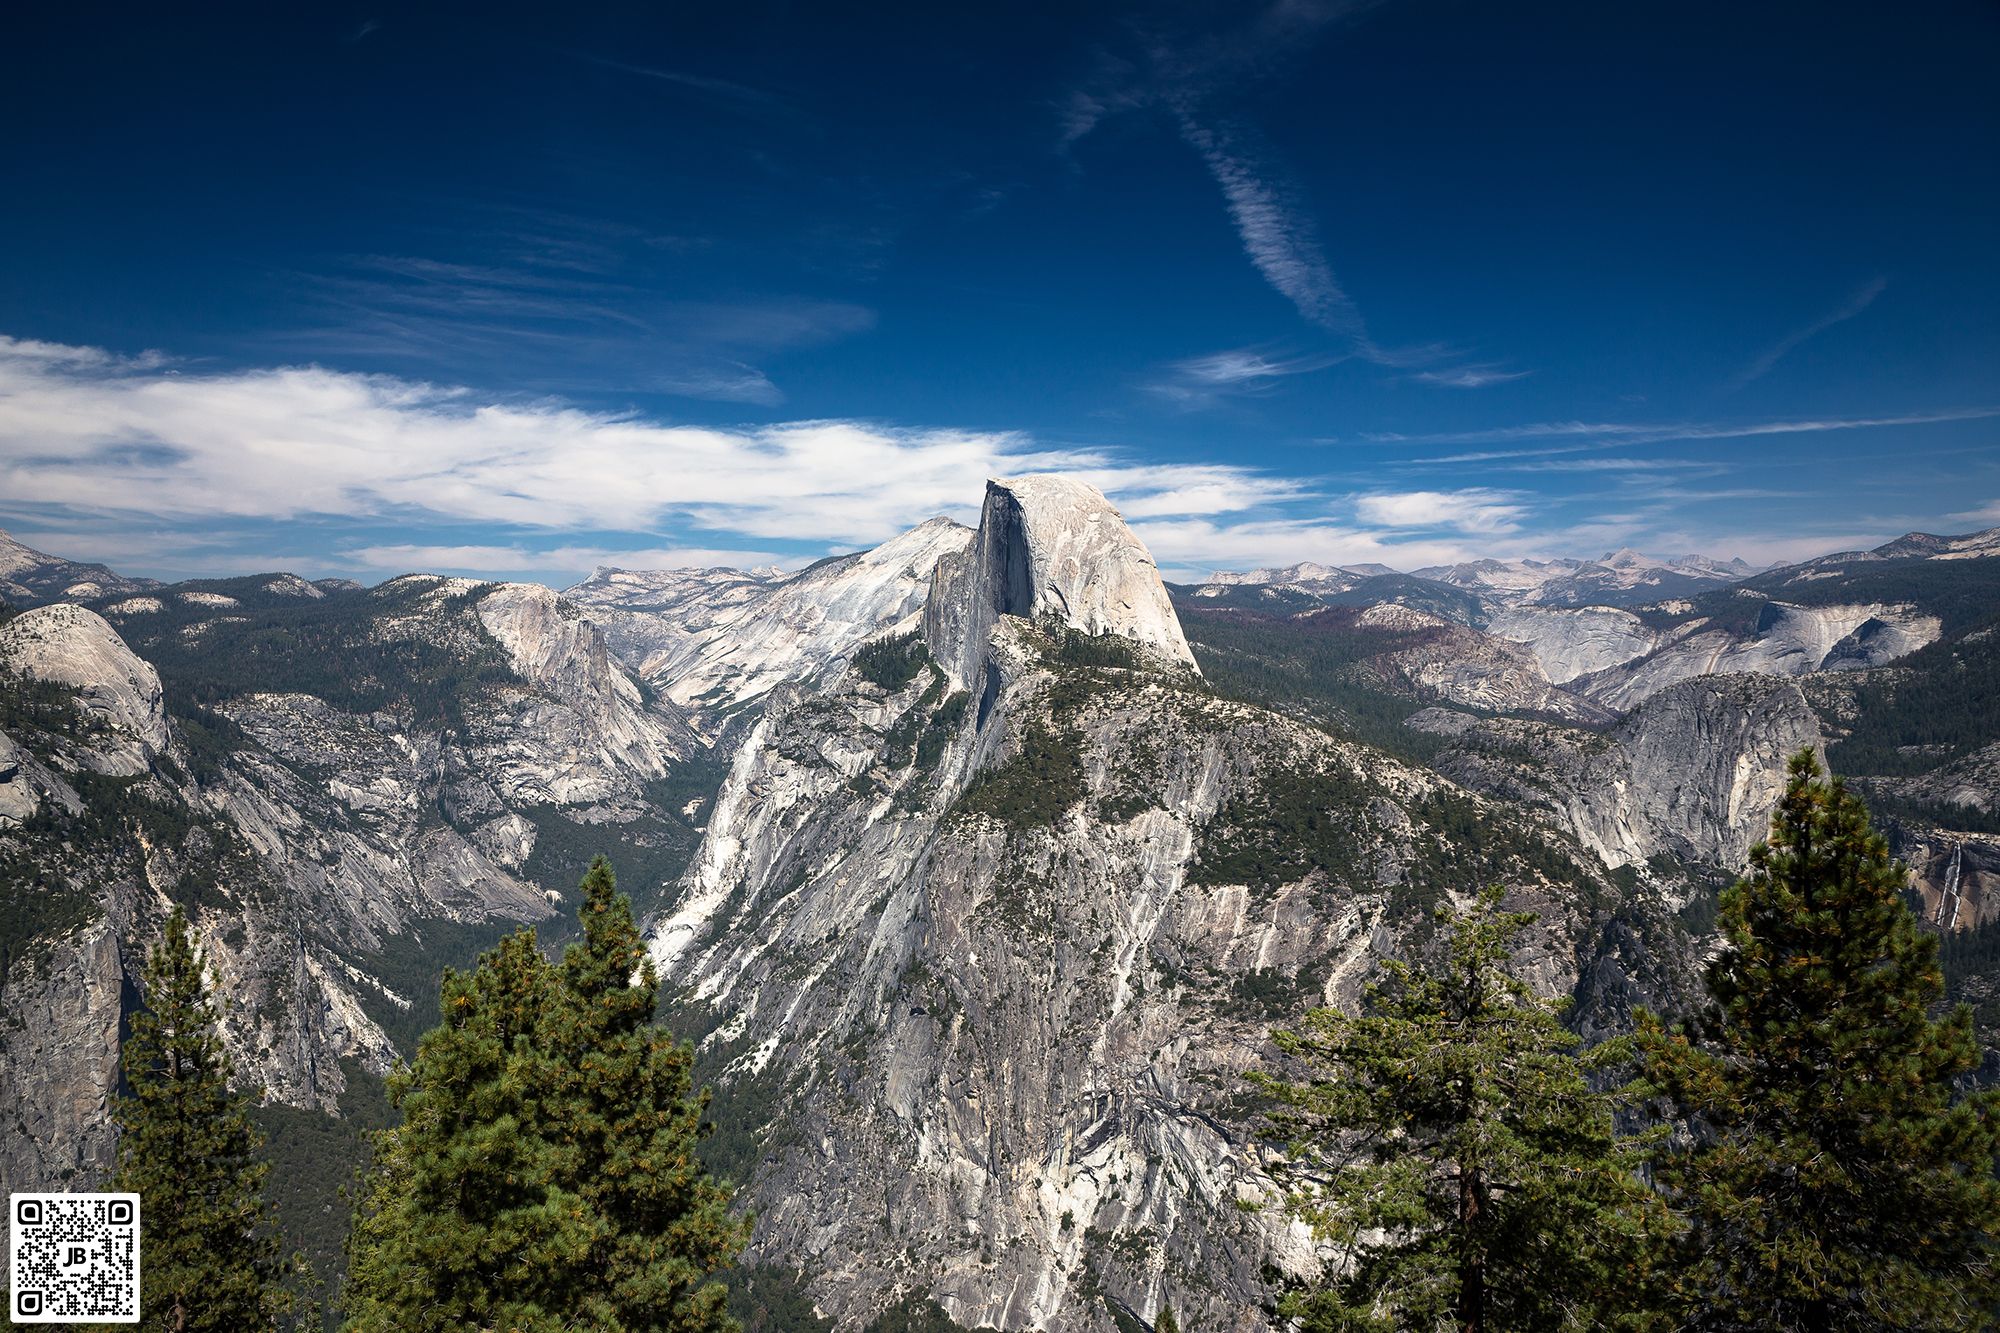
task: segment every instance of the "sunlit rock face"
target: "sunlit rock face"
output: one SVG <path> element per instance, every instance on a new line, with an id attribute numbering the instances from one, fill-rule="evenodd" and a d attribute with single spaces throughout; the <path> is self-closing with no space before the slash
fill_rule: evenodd
<path id="1" fill-rule="evenodd" d="M 160 675 L 106 619 L 73 604 L 39 606 L 0 626 L 0 674 L 36 683 L 0 717 L 0 888 L 27 928 L 8 937 L 0 995 L 0 1184 L 25 1189 L 94 1182 L 109 1168 L 112 1135 L 105 1111 L 116 1080 L 117 1043 L 148 949 L 173 905 L 188 909 L 224 1008 L 222 1031 L 240 1085 L 278 1103 L 331 1110 L 346 1083 L 343 1060 L 385 1073 L 400 1053 L 390 1037 L 429 983 L 424 950 L 551 915 L 560 900 L 534 878 L 533 858 L 545 836 L 587 839 L 593 846 L 696 839 L 668 779 L 707 754 L 671 702 L 646 694 L 581 611 L 544 588 L 417 576 L 339 595 L 283 575 L 239 596 L 169 594 L 144 607 L 108 603 L 132 634 L 175 615 L 178 670 L 200 673 L 206 652 L 227 689 L 208 708 L 169 710 Z M 282 599 L 331 617 L 306 632 L 385 653 L 368 667 L 310 662 L 306 673 L 325 693 L 240 688 L 254 668 L 213 636 Z M 436 680 L 381 679 L 384 663 L 428 663 Z"/>
<path id="2" fill-rule="evenodd" d="M 34 679 L 75 689 L 74 704 L 86 723 L 85 750 L 90 767 L 110 776 L 131 776 L 145 772 L 151 757 L 165 750 L 168 738 L 161 683 L 153 667 L 132 653 L 114 629 L 95 613 L 77 605 L 55 604 L 28 611 L 0 627 L 0 664 Z"/>
<path id="3" fill-rule="evenodd" d="M 1623 712 L 1676 682 L 1709 675 L 1799 676 L 1818 671 L 1858 670 L 1891 662 L 1935 641 L 1942 631 L 1939 617 L 1906 604 L 1868 604 L 1801 606 L 1766 600 L 1758 610 L 1755 625 L 1746 630 L 1723 628 L 1698 619 L 1680 624 L 1645 655 L 1572 679 L 1570 689 L 1603 705 Z"/>
<path id="4" fill-rule="evenodd" d="M 990 630 L 1000 617 L 1050 618 L 1089 635 L 1115 635 L 1141 644 L 1167 661 L 1192 669 L 1195 662 L 1151 555 L 1105 498 L 1086 484 L 1061 476 L 1045 475 L 989 482 L 978 531 L 963 553 L 940 560 L 924 615 L 924 631 L 931 651 L 958 685 L 970 683 Z"/>

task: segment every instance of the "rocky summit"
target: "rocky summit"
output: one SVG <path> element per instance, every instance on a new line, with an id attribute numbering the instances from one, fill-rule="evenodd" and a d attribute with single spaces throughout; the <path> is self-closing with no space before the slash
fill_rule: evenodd
<path id="1" fill-rule="evenodd" d="M 9 545 L 0 647 L 0 884 L 8 909 L 0 987 L 0 1183 L 10 1190 L 96 1183 L 112 1160 L 107 1108 L 143 952 L 173 905 L 190 912 L 228 1005 L 224 1034 L 243 1085 L 355 1149 L 348 1113 L 432 1019 L 437 980 L 522 921 L 556 930 L 588 856 L 609 853 L 641 911 L 674 1028 L 695 1043 L 719 1130 L 704 1150 L 757 1216 L 748 1263 L 785 1272 L 823 1315 L 851 1330 L 913 1300 L 965 1327 L 1110 1331 L 1174 1308 L 1185 1327 L 1266 1329 L 1275 1281 L 1316 1271 L 1310 1237 L 1250 1203 L 1271 1188 L 1245 1072 L 1276 1059 L 1269 1033 L 1314 1005 L 1353 1006 L 1382 961 L 1422 945 L 1433 908 L 1495 881 L 1538 918 L 1522 963 L 1537 992 L 1571 998 L 1570 1024 L 1592 1039 L 1621 1031 L 1635 1002 L 1677 1012 L 1696 995 L 1718 895 L 1763 832 L 1790 753 L 1813 747 L 1867 796 L 1900 855 L 1956 994 L 1982 1005 L 1982 1040 L 2000 1047 L 1990 931 L 2000 930 L 1999 542 L 1917 535 L 1874 551 L 1760 572 L 1717 560 L 1524 562 L 1421 572 L 1301 565 L 1174 587 L 1104 495 L 1064 476 L 989 481 L 976 529 L 944 519 L 800 570 L 602 570 L 568 591 L 413 574 L 369 588 L 278 573 L 160 586 Z"/>

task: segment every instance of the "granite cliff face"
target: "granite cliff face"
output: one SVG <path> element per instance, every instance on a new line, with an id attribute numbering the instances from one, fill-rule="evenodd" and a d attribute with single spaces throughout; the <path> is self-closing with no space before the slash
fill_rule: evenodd
<path id="1" fill-rule="evenodd" d="M 1604 915 L 1620 898 L 1578 846 L 1383 754 L 1210 692 L 1187 663 L 1186 641 L 1138 543 L 1094 491 L 1036 481 L 995 483 L 967 554 L 941 564 L 920 640 L 888 639 L 901 674 L 840 663 L 771 704 L 736 759 L 677 907 L 652 925 L 652 950 L 721 1085 L 719 1112 L 745 1121 L 737 1170 L 759 1219 L 752 1258 L 805 1268 L 820 1306 L 855 1328 L 905 1292 L 934 1297 L 958 1323 L 1012 1329 L 1110 1329 L 1119 1314 L 1150 1321 L 1168 1298 L 1191 1326 L 1261 1329 L 1266 1263 L 1302 1272 L 1316 1261 L 1303 1235 L 1236 1206 L 1262 1189 L 1261 1154 L 1240 1107 L 1241 1073 L 1266 1059 L 1269 1024 L 1306 1003 L 1353 1003 L 1374 956 L 1416 928 L 1436 898 L 1499 877 L 1546 914 L 1529 966 L 1538 986 L 1612 1004 L 1656 989 L 1669 968 Z M 1476 848 L 1446 830 L 1464 818 L 1490 826 Z M 1636 899 L 1623 904 L 1637 921 L 1665 913 Z"/>
<path id="2" fill-rule="evenodd" d="M 1587 732 L 1522 719 L 1480 718 L 1433 709 L 1413 716 L 1409 725 L 1453 740 L 1435 765 L 1453 780 L 1497 798 L 1543 810 L 1610 867 L 1641 866 L 1658 856 L 1731 875 L 1741 868 L 1751 845 L 1762 839 L 1784 785 L 1785 763 L 1802 748 L 1824 749 L 1819 721 L 1794 683 L 1756 677 L 1715 677 L 1683 682 L 1664 690 L 1603 732 Z"/>
<path id="3" fill-rule="evenodd" d="M 95 772 L 126 778 L 146 771 L 150 758 L 166 749 L 168 740 L 161 683 L 154 669 L 131 652 L 110 625 L 94 613 L 77 605 L 55 604 L 31 610 L 0 627 L 0 659 L 26 678 L 70 688 L 88 740 L 77 753 Z"/>
<path id="4" fill-rule="evenodd" d="M 1572 679 L 1572 690 L 1622 712 L 1669 685 L 1700 676 L 1721 675 L 1799 676 L 1822 670 L 1859 670 L 1892 662 L 1938 639 L 1942 628 L 1940 618 L 1911 605 L 1863 604 L 1797 605 L 1765 599 L 1758 604 L 1754 625 L 1743 629 L 1713 625 L 1700 617 L 1678 625 L 1643 655 Z"/>
<path id="5" fill-rule="evenodd" d="M 1194 659 L 1152 558 L 1104 497 L 1083 483 L 1059 476 L 1034 476 L 988 483 L 980 525 L 968 548 L 940 560 L 923 614 L 925 642 L 955 684 L 964 687 L 976 680 L 991 628 L 1003 617 L 1053 618 L 1087 635 L 1109 634 L 1141 644 L 1167 662 L 1194 670 Z"/>

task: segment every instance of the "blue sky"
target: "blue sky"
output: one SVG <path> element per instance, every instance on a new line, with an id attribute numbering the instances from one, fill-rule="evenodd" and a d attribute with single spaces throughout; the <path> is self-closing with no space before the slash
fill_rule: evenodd
<path id="1" fill-rule="evenodd" d="M 1289 3 L 1250 5 L 479 7 L 37 7 L 10 18 L 0 181 L 0 526 L 42 548 L 167 577 L 280 567 L 373 580 L 416 567 L 565 582 L 597 565 L 796 562 L 878 541 L 938 511 L 973 518 L 983 476 L 1051 467 L 1080 473 L 1110 492 L 1171 573 L 1312 559 L 1414 566 L 1472 555 L 1597 554 L 1616 545 L 1784 560 L 1927 529 L 2000 525 L 2000 11 L 1989 4 Z"/>

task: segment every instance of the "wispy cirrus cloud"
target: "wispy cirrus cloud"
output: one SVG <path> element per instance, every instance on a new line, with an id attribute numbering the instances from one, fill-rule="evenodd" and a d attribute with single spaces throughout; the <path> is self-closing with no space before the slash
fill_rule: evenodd
<path id="1" fill-rule="evenodd" d="M 1162 375 L 1145 386 L 1149 392 L 1186 407 L 1207 406 L 1224 397 L 1267 393 L 1282 379 L 1325 369 L 1344 359 L 1336 355 L 1279 355 L 1263 349 L 1236 348 L 1170 362 Z"/>
<path id="2" fill-rule="evenodd" d="M 688 255 L 712 247 L 712 239 L 546 209 L 499 205 L 480 209 L 474 222 L 444 234 L 413 227 L 407 248 L 330 257 L 280 276 L 302 318 L 297 326 L 262 334 L 259 346 L 300 357 L 332 358 L 469 382 L 500 382 L 516 388 L 553 393 L 668 394 L 770 408 L 785 400 L 770 367 L 792 353 L 869 333 L 877 316 L 869 306 L 782 290 L 695 296 Z"/>
<path id="3" fill-rule="evenodd" d="M 713 100 L 747 107 L 789 110 L 789 104 L 776 94 L 731 80 L 674 69 L 643 65 L 582 53 L 571 53 L 575 58 L 589 64 L 666 84 Z"/>
<path id="4" fill-rule="evenodd" d="M 1464 561 L 1490 552 L 1486 545 L 1455 539 L 1417 538 L 1319 518 L 1269 519 L 1225 523 L 1204 516 L 1167 520 L 1136 520 L 1131 525 L 1153 554 L 1165 576 L 1180 581 L 1197 581 L 1215 570 L 1290 565 L 1306 560 L 1331 565 L 1383 564 L 1405 569 Z"/>
<path id="5" fill-rule="evenodd" d="M 393 543 L 348 548 L 336 557 L 358 569 L 389 573 L 471 569 L 483 571 L 581 573 L 599 568 L 654 569 L 783 566 L 803 564 L 799 557 L 748 549 L 681 547 L 624 548 L 603 546 L 504 544 L 429 544 Z"/>
<path id="6" fill-rule="evenodd" d="M 1475 364 L 1457 367 L 1414 372 L 1409 378 L 1420 382 L 1464 389 L 1477 389 L 1516 381 L 1531 375 L 1531 371 L 1507 371 L 1494 364 Z"/>
<path id="7" fill-rule="evenodd" d="M 1393 348 L 1378 341 L 1329 261 L 1312 211 L 1279 154 L 1269 148 L 1243 112 L 1231 109 L 1250 90 L 1287 72 L 1329 29 L 1374 7 L 1377 0 L 1284 0 L 1261 7 L 1233 30 L 1195 34 L 1167 32 L 1156 26 L 1135 25 L 1132 56 L 1099 53 L 1094 76 L 1059 105 L 1060 145 L 1065 154 L 1114 115 L 1147 110 L 1161 111 L 1214 179 L 1246 257 L 1264 281 L 1310 323 L 1340 338 L 1353 355 L 1378 366 L 1397 369 L 1430 368 L 1433 374 L 1413 376 L 1417 381 L 1459 388 L 1484 387 L 1524 375 L 1492 365 L 1454 365 L 1463 355 L 1438 343 Z"/>
<path id="8" fill-rule="evenodd" d="M 1858 316 L 1871 306 L 1887 287 L 1887 278 L 1877 277 L 1860 286 L 1841 303 L 1818 319 L 1791 332 L 1768 348 L 1740 371 L 1731 381 L 1731 388 L 1740 388 L 1768 374 L 1785 356 L 1810 339 L 1840 324 Z"/>
<path id="9" fill-rule="evenodd" d="M 1657 458 L 1653 457 L 1584 456 L 1576 457 L 1530 460 L 1498 465 L 1493 471 L 1524 473 L 1654 473 L 1676 471 L 1697 471 L 1712 473 L 1728 470 L 1726 465 L 1704 460 Z"/>
<path id="10" fill-rule="evenodd" d="M 1321 248 L 1312 219 L 1273 172 L 1269 163 L 1243 149 L 1241 132 L 1202 124 L 1190 110 L 1179 115 L 1181 136 L 1199 154 L 1219 186 L 1247 257 L 1272 288 L 1291 302 L 1303 318 L 1347 339 L 1358 354 L 1373 360 L 1379 352 L 1354 302 L 1338 282 Z"/>
<path id="11" fill-rule="evenodd" d="M 1701 422 L 1673 422 L 1667 423 L 1558 421 L 1469 430 L 1421 433 L 1365 432 L 1359 438 L 1370 443 L 1405 445 L 1470 445 L 1585 437 L 1621 444 L 1730 439 L 1937 424 L 2000 417 L 2000 407 L 1980 407 L 1872 417 L 1827 417 L 1741 423 Z"/>

